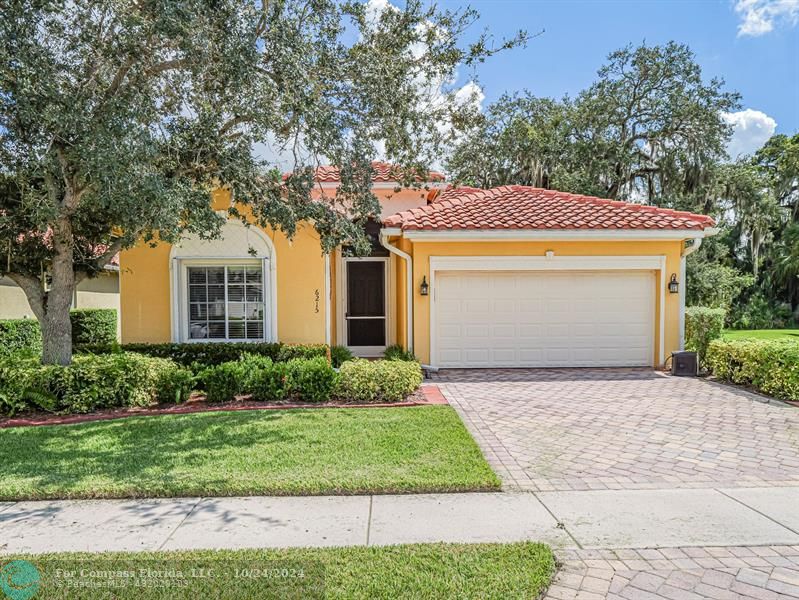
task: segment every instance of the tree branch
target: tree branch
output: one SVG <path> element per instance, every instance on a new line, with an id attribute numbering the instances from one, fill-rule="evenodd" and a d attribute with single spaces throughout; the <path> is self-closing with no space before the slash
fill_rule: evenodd
<path id="1" fill-rule="evenodd" d="M 13 272 L 5 274 L 22 289 L 26 296 L 32 311 L 36 317 L 40 322 L 43 320 L 45 311 L 44 304 L 45 293 L 40 281 L 32 276 Z"/>

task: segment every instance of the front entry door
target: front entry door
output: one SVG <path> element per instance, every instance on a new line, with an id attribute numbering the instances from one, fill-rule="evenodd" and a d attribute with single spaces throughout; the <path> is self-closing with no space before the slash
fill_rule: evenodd
<path id="1" fill-rule="evenodd" d="M 379 355 L 386 347 L 386 259 L 355 259 L 346 261 L 346 298 L 345 321 L 347 345 L 356 355 L 367 356 Z"/>

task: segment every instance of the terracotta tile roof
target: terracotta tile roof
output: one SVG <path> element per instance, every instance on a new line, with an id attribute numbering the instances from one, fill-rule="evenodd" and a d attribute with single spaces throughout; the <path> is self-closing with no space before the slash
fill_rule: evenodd
<path id="1" fill-rule="evenodd" d="M 680 211 L 524 186 L 504 186 L 487 190 L 465 187 L 448 189 L 436 197 L 429 205 L 398 213 L 382 220 L 385 227 L 400 227 L 405 230 L 524 229 L 581 229 L 700 230 L 714 225 L 712 217 Z"/>
<path id="2" fill-rule="evenodd" d="M 371 164 L 374 173 L 372 181 L 376 183 L 391 183 L 401 179 L 401 172 L 398 166 L 389 163 L 377 161 L 373 161 Z M 340 181 L 340 173 L 338 167 L 330 165 L 317 167 L 315 175 L 315 181 L 322 183 L 336 183 Z M 441 173 L 434 171 L 430 171 L 425 178 L 420 174 L 415 179 L 420 182 L 439 182 L 445 180 L 445 176 Z M 283 175 L 284 179 L 288 178 L 291 174 L 287 173 Z"/>

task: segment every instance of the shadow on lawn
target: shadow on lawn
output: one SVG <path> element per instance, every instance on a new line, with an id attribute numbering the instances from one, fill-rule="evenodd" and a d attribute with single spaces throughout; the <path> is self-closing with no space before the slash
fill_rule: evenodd
<path id="1" fill-rule="evenodd" d="M 3 480 L 21 482 L 0 487 L 0 498 L 90 496 L 93 482 L 104 490 L 95 497 L 176 496 L 200 496 L 209 491 L 224 491 L 229 481 L 227 474 L 216 465 L 209 464 L 221 454 L 230 461 L 230 450 L 242 450 L 242 460 L 247 460 L 245 451 L 255 445 L 292 443 L 311 446 L 319 442 L 302 436 L 300 422 L 320 419 L 322 415 L 301 411 L 287 411 L 283 413 L 257 412 L 213 413 L 137 418 L 80 424 L 0 430 L 0 456 L 4 457 L 2 466 Z M 290 416 L 290 427 L 279 427 L 280 422 Z"/>

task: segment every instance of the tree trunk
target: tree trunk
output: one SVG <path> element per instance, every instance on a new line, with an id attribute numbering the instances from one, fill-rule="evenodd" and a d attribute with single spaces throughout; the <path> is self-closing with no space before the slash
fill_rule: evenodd
<path id="1" fill-rule="evenodd" d="M 74 270 L 74 246 L 71 222 L 66 218 L 60 218 L 53 228 L 53 246 L 54 254 L 51 266 L 51 286 L 45 297 L 44 308 L 40 321 L 43 342 L 42 363 L 66 365 L 70 364 L 72 357 L 72 331 L 70 317 L 76 282 Z"/>
<path id="2" fill-rule="evenodd" d="M 72 355 L 72 332 L 70 316 L 70 311 L 72 304 L 72 288 L 66 289 L 65 288 L 54 294 L 54 289 L 48 293 L 47 306 L 40 321 L 43 342 L 42 359 L 42 364 L 52 364 L 67 365 L 71 363 Z"/>

